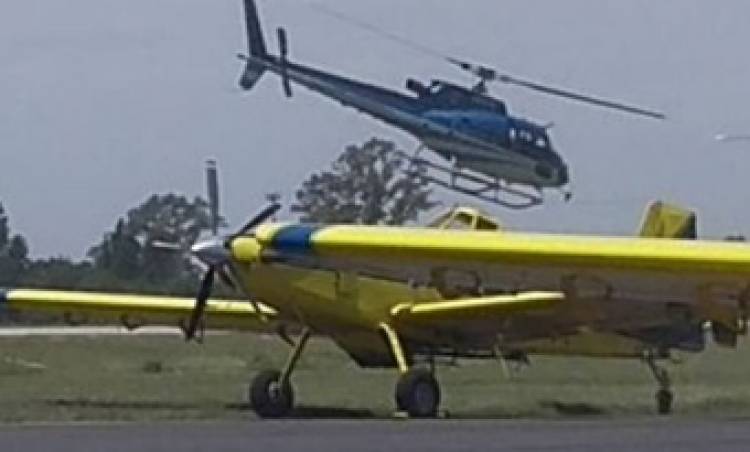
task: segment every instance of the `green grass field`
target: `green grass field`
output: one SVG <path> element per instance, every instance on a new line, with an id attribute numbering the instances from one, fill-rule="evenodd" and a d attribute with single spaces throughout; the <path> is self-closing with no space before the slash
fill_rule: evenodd
<path id="1" fill-rule="evenodd" d="M 0 422 L 87 420 L 151 420 L 255 418 L 245 405 L 247 382 L 258 369 L 281 365 L 289 348 L 278 339 L 239 334 L 209 336 L 204 344 L 187 344 L 178 337 L 41 337 L 0 339 Z M 645 366 L 637 362 L 583 359 L 535 358 L 531 367 L 506 377 L 498 362 L 458 362 L 458 366 L 439 369 L 445 408 L 451 416 L 500 418 L 517 417 L 547 418 L 565 416 L 629 416 L 653 414 L 655 385 Z M 359 370 L 345 355 L 326 340 L 313 340 L 294 377 L 299 417 L 391 416 L 395 372 L 386 370 Z M 689 357 L 681 365 L 671 365 L 677 397 L 675 405 L 676 416 L 750 416 L 750 348 L 742 347 L 739 351 L 715 350 Z"/>

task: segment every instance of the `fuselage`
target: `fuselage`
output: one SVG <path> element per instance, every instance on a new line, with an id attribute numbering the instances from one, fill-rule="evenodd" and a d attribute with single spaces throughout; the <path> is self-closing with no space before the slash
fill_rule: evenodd
<path id="1" fill-rule="evenodd" d="M 507 345 L 535 353 L 597 354 L 606 349 L 611 356 L 637 356 L 650 346 L 691 350 L 701 347 L 702 324 L 708 320 L 734 326 L 738 313 L 737 298 L 747 291 L 750 268 L 750 250 L 742 245 L 662 239 L 606 238 L 483 231 L 443 231 L 426 228 L 387 228 L 352 226 L 266 225 L 259 228 L 253 238 L 240 238 L 233 243 L 231 251 L 250 292 L 282 313 L 298 316 L 322 334 L 331 337 L 360 360 L 376 365 L 389 356 L 376 337 L 379 323 L 392 321 L 393 307 L 403 303 L 439 302 L 450 299 L 452 293 L 508 294 L 538 290 L 566 293 L 566 302 L 552 308 L 506 317 L 489 317 L 458 336 L 441 336 L 439 329 L 410 324 L 401 329 L 404 338 L 416 346 L 436 346 L 468 356 L 489 350 L 500 333 Z M 604 336 L 616 338 L 614 348 L 599 347 Z M 593 341 L 575 342 L 584 337 L 595 337 Z M 379 347 L 369 351 L 368 344 Z"/>
<path id="2" fill-rule="evenodd" d="M 303 86 L 412 134 L 427 147 L 456 165 L 502 181 L 540 187 L 560 187 L 569 183 L 567 167 L 555 150 L 545 129 L 528 121 L 508 115 L 502 102 L 457 86 L 435 81 L 431 87 L 424 87 L 413 81 L 408 81 L 413 88 L 417 84 L 416 96 L 408 95 L 374 85 L 357 81 L 306 66 L 284 61 L 273 55 L 261 58 L 251 57 L 254 64 Z"/>

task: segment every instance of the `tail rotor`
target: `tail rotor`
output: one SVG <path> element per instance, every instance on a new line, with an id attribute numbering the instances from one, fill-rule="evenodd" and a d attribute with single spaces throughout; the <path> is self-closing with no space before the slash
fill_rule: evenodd
<path id="1" fill-rule="evenodd" d="M 286 32 L 284 28 L 277 28 L 277 33 L 280 55 L 280 73 L 283 89 L 286 97 L 291 98 L 293 94 L 290 81 L 288 74 L 288 41 Z"/>

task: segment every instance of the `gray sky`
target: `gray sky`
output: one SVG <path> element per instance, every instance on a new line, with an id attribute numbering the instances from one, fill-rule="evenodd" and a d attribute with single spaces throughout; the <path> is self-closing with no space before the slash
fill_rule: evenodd
<path id="1" fill-rule="evenodd" d="M 409 151 L 417 144 L 412 138 L 300 87 L 291 102 L 282 97 L 278 79 L 268 75 L 251 94 L 241 93 L 235 84 L 242 65 L 233 56 L 246 49 L 240 0 L 66 0 L 3 0 L 0 10 L 0 149 L 2 160 L 0 199 L 11 215 L 12 229 L 28 237 L 34 256 L 61 255 L 79 257 L 113 225 L 117 217 L 155 192 L 203 193 L 203 167 L 206 157 L 220 160 L 224 214 L 236 226 L 261 205 L 265 193 L 277 190 L 290 196 L 306 175 L 327 165 L 348 144 L 361 142 L 373 136 L 393 139 Z M 750 167 L 750 144 L 720 145 L 711 139 L 717 131 L 747 131 L 750 70 L 746 47 L 750 39 L 750 2 L 690 0 L 485 0 L 457 1 L 419 0 L 317 1 L 449 54 L 503 68 L 514 74 L 666 111 L 671 119 L 664 123 L 625 116 L 497 86 L 493 93 L 508 100 L 513 112 L 542 121 L 554 121 L 553 140 L 571 167 L 576 200 L 566 206 L 551 192 L 548 205 L 521 213 L 490 209 L 515 228 L 571 232 L 631 233 L 647 200 L 659 197 L 696 207 L 701 215 L 705 235 L 750 231 L 747 172 Z M 314 12 L 303 0 L 258 0 L 270 48 L 275 48 L 274 28 L 283 23 L 288 29 L 292 59 L 391 87 L 402 87 L 407 76 L 425 79 L 436 77 L 467 83 L 469 79 L 443 63 Z M 447 203 L 467 199 L 446 194 Z"/>

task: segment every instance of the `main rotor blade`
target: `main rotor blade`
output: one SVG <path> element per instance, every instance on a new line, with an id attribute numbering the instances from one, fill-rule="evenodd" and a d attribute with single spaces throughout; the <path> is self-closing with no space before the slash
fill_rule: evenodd
<path id="1" fill-rule="evenodd" d="M 236 237 L 249 234 L 254 228 L 263 223 L 277 213 L 281 208 L 281 204 L 277 203 L 272 203 L 257 214 L 242 227 L 233 237 Z"/>
<path id="2" fill-rule="evenodd" d="M 186 340 L 191 340 L 194 338 L 204 314 L 208 299 L 211 293 L 214 280 L 215 268 L 211 266 L 206 273 L 202 282 L 196 298 L 196 302 L 190 318 L 185 330 Z"/>
<path id="3" fill-rule="evenodd" d="M 739 134 L 735 135 L 729 134 L 719 134 L 715 136 L 715 141 L 725 142 L 746 141 L 750 141 L 750 134 Z"/>
<path id="4" fill-rule="evenodd" d="M 319 12 L 403 45 L 421 53 L 435 57 L 455 65 L 466 71 L 470 72 L 484 81 L 495 81 L 520 86 L 540 92 L 594 105 L 658 119 L 666 119 L 666 116 L 662 113 L 617 102 L 601 99 L 591 96 L 579 94 L 565 90 L 551 87 L 499 73 L 496 69 L 470 63 L 447 56 L 441 52 L 400 36 L 383 30 L 373 25 L 347 15 L 325 6 L 311 3 L 312 8 Z M 479 83 L 478 88 L 483 89 L 484 83 Z"/>
<path id="5" fill-rule="evenodd" d="M 447 58 L 448 61 L 466 71 L 470 72 L 481 79 L 519 86 L 546 94 L 565 98 L 606 108 L 614 109 L 638 115 L 645 116 L 657 119 L 666 119 L 666 116 L 662 113 L 613 101 L 607 100 L 562 89 L 545 85 L 535 82 L 500 73 L 494 69 L 487 67 L 470 63 L 452 58 Z"/>
<path id="6" fill-rule="evenodd" d="M 220 220 L 219 212 L 220 206 L 219 201 L 218 174 L 215 160 L 208 160 L 206 170 L 207 192 L 210 212 L 211 230 L 213 236 L 218 235 L 218 231 Z"/>

